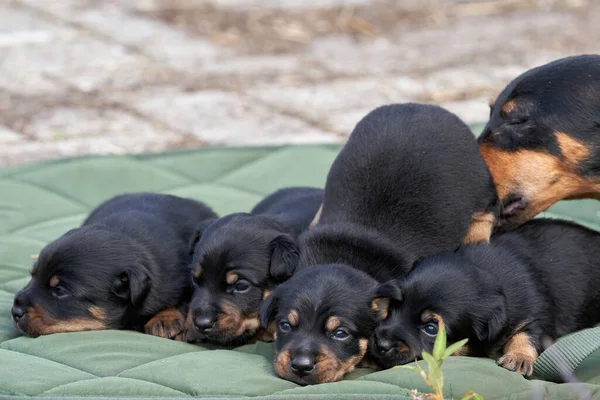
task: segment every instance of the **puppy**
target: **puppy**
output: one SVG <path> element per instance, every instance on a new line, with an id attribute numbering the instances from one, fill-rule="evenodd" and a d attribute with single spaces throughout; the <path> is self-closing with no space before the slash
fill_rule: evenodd
<path id="1" fill-rule="evenodd" d="M 380 280 L 388 280 L 407 273 L 417 259 L 442 251 L 454 251 L 462 243 L 489 240 L 498 203 L 494 184 L 483 160 L 472 132 L 458 117 L 439 107 L 419 104 L 396 104 L 376 108 L 359 122 L 332 166 L 327 179 L 323 204 L 317 224 L 300 238 L 301 254 L 300 266 L 334 263 L 348 264 L 361 269 Z"/>
<path id="2" fill-rule="evenodd" d="M 94 210 L 80 228 L 73 229 L 49 244 L 42 250 L 31 272 L 31 280 L 15 297 L 11 312 L 15 327 L 23 334 L 34 337 L 53 333 L 108 329 L 127 329 L 143 331 L 165 337 L 173 337 L 182 329 L 183 317 L 174 309 L 190 298 L 192 288 L 188 265 L 190 261 L 188 241 L 199 221 L 216 216 L 207 206 L 195 201 L 172 196 L 147 193 L 121 195 L 107 201 Z"/>
<path id="3" fill-rule="evenodd" d="M 187 318 L 186 341 L 193 342 L 206 340 L 229 345 L 243 344 L 251 339 L 272 340 L 271 333 L 259 331 L 258 309 L 263 298 L 267 296 L 275 285 L 288 279 L 294 271 L 298 260 L 297 235 L 309 225 L 323 200 L 322 189 L 300 187 L 282 189 L 265 198 L 249 213 L 238 213 L 201 223 L 192 242 L 193 254 L 192 268 L 195 290 Z"/>
<path id="4" fill-rule="evenodd" d="M 290 279 L 277 287 L 274 291 L 263 303 L 260 310 L 261 322 L 265 327 L 273 322 L 277 325 L 276 357 L 274 361 L 275 371 L 280 377 L 302 385 L 338 381 L 347 373 L 353 370 L 366 354 L 368 339 L 376 325 L 378 318 L 377 311 L 370 307 L 378 282 L 367 274 L 349 266 L 341 265 L 321 265 L 301 269 Z"/>
<path id="5" fill-rule="evenodd" d="M 565 199 L 593 198 L 600 199 L 600 55 L 584 55 L 565 58 L 527 71 L 509 84 L 491 105 L 490 119 L 479 139 L 480 149 L 494 179 L 503 207 L 498 223 L 499 230 L 510 230 L 530 219 L 556 202 Z"/>
<path id="6" fill-rule="evenodd" d="M 440 315 L 446 326 L 449 344 L 467 338 L 468 344 L 458 351 L 458 355 L 494 357 L 499 365 L 524 375 L 533 373 L 533 365 L 542 349 L 542 337 L 554 339 L 580 329 L 592 326 L 600 321 L 600 233 L 569 222 L 537 219 L 530 222 L 511 232 L 495 236 L 491 245 L 481 243 L 465 246 L 456 253 L 448 253 L 432 256 L 418 263 L 408 276 L 382 284 L 377 291 L 377 298 L 389 300 L 389 307 L 369 342 L 370 354 L 384 368 L 414 361 L 424 351 L 431 353 L 438 330 L 438 322 L 434 314 Z"/>

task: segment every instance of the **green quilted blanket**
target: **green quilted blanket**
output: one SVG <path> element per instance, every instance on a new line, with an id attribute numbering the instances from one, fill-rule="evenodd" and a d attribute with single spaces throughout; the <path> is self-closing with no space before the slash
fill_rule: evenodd
<path id="1" fill-rule="evenodd" d="M 125 331 L 107 331 L 55 334 L 34 339 L 17 336 L 10 321 L 9 312 L 13 296 L 27 281 L 32 259 L 46 243 L 80 223 L 91 209 L 114 194 L 137 191 L 153 191 L 189 197 L 205 201 L 220 214 L 248 210 L 265 195 L 283 186 L 294 185 L 322 186 L 331 163 L 339 150 L 337 146 L 309 146 L 305 147 L 214 149 L 154 155 L 71 159 L 0 170 L 0 398 L 22 398 L 41 395 L 47 398 L 113 398 L 117 397 L 180 398 L 194 396 L 219 399 L 257 397 L 263 399 L 410 399 L 410 390 L 429 391 L 418 374 L 402 368 L 377 372 L 366 369 L 358 369 L 341 382 L 304 387 L 277 378 L 272 370 L 273 345 L 264 343 L 245 346 L 231 350 L 202 347 Z M 537 398 L 560 399 L 576 399 L 586 395 L 600 399 L 600 328 L 593 328 L 564 338 L 542 355 L 535 366 L 537 379 L 530 380 L 496 366 L 493 360 L 451 356 L 444 364 L 446 398 L 459 398 L 470 389 L 488 399 L 530 399 L 537 394 Z M 600 230 L 600 202 L 583 201 L 559 203 L 548 214 L 571 218 Z M 574 371 L 579 384 L 559 384 L 562 370 Z"/>

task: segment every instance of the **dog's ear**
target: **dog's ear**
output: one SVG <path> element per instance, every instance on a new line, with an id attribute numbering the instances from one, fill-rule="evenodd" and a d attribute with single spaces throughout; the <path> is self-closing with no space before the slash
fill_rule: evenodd
<path id="1" fill-rule="evenodd" d="M 504 298 L 501 294 L 493 294 L 486 300 L 482 300 L 481 304 L 478 306 L 473 318 L 473 328 L 479 341 L 492 341 L 500 335 L 507 323 L 507 316 Z"/>
<path id="2" fill-rule="evenodd" d="M 271 321 L 274 317 L 278 307 L 278 299 L 276 291 L 269 295 L 263 300 L 259 309 L 259 316 L 262 329 L 267 329 Z"/>
<path id="3" fill-rule="evenodd" d="M 373 311 L 377 312 L 379 318 L 382 320 L 386 319 L 389 311 L 390 299 L 393 299 L 397 301 L 402 301 L 403 296 L 401 291 L 397 284 L 393 281 L 389 281 L 384 283 L 377 286 L 374 292 L 373 298 L 371 301 L 370 307 Z"/>
<path id="4" fill-rule="evenodd" d="M 392 280 L 381 284 L 377 287 L 375 292 L 375 296 L 379 298 L 388 298 L 393 299 L 400 302 L 403 301 L 403 294 L 397 281 L 396 280 Z"/>
<path id="5" fill-rule="evenodd" d="M 143 302 L 150 288 L 150 278 L 144 268 L 138 267 L 131 267 L 119 275 L 116 280 L 115 287 L 115 294 L 125 301 L 137 307 L 142 302 Z"/>
<path id="6" fill-rule="evenodd" d="M 281 235 L 273 239 L 270 244 L 271 254 L 271 258 L 269 272 L 270 277 L 277 282 L 282 282 L 290 278 L 294 272 L 299 259 L 299 250 L 297 245 L 293 239 L 287 235 Z"/>
<path id="7" fill-rule="evenodd" d="M 196 245 L 199 241 L 202 235 L 210 225 L 215 222 L 218 218 L 211 218 L 203 220 L 199 223 L 189 242 L 189 254 L 191 255 L 194 253 Z"/>

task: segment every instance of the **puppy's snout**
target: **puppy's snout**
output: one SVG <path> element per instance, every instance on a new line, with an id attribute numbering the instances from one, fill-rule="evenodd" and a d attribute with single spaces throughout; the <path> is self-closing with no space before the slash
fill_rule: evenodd
<path id="1" fill-rule="evenodd" d="M 202 333 L 209 333 L 213 328 L 215 324 L 216 320 L 216 315 L 212 315 L 208 316 L 204 315 L 201 315 L 194 318 L 194 323 L 196 330 Z"/>
<path id="2" fill-rule="evenodd" d="M 383 338 L 378 338 L 380 337 L 376 338 L 376 345 L 379 352 L 379 353 L 384 354 L 389 353 L 393 348 L 393 344 L 390 340 Z"/>
<path id="3" fill-rule="evenodd" d="M 14 321 L 17 322 L 25 315 L 25 312 L 23 308 L 16 304 L 16 301 L 15 303 L 11 309 L 11 314 Z"/>
<path id="4" fill-rule="evenodd" d="M 315 367 L 315 358 L 311 356 L 302 355 L 294 357 L 291 361 L 291 369 L 293 373 L 300 377 L 306 376 L 310 374 L 314 371 Z"/>

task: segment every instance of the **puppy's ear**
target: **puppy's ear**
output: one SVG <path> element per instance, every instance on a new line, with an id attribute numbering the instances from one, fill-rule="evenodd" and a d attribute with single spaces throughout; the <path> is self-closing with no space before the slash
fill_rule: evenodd
<path id="1" fill-rule="evenodd" d="M 139 305 L 145 298 L 148 293 L 150 286 L 150 279 L 147 273 L 141 268 L 132 267 L 118 276 L 116 283 L 115 292 L 117 296 L 135 306 Z"/>
<path id="2" fill-rule="evenodd" d="M 378 286 L 375 290 L 374 296 L 371 302 L 370 307 L 373 311 L 376 311 L 380 319 L 383 320 L 387 318 L 388 313 L 389 309 L 390 299 L 393 299 L 398 301 L 402 301 L 403 296 L 401 291 L 394 281 L 390 281 L 382 284 Z"/>
<path id="3" fill-rule="evenodd" d="M 388 298 L 393 299 L 400 302 L 403 301 L 403 294 L 398 284 L 395 280 L 392 280 L 379 285 L 376 289 L 375 293 L 376 297 L 381 298 Z"/>
<path id="4" fill-rule="evenodd" d="M 277 293 L 275 292 L 269 295 L 263 300 L 259 309 L 259 316 L 262 329 L 267 329 L 271 321 L 274 317 L 278 307 L 278 302 Z"/>
<path id="5" fill-rule="evenodd" d="M 488 301 L 483 301 L 473 319 L 473 328 L 479 341 L 492 341 L 501 334 L 507 322 L 507 317 L 506 308 L 503 295 L 495 294 L 488 299 Z"/>
<path id="6" fill-rule="evenodd" d="M 271 252 L 271 257 L 269 273 L 272 279 L 278 282 L 282 282 L 290 278 L 294 272 L 299 259 L 299 250 L 294 240 L 287 235 L 280 235 L 274 239 L 270 244 Z"/>
<path id="7" fill-rule="evenodd" d="M 194 253 L 196 245 L 199 241 L 202 235 L 206 230 L 209 226 L 217 220 L 216 218 L 211 218 L 202 221 L 199 223 L 189 242 L 189 254 L 191 255 Z"/>

